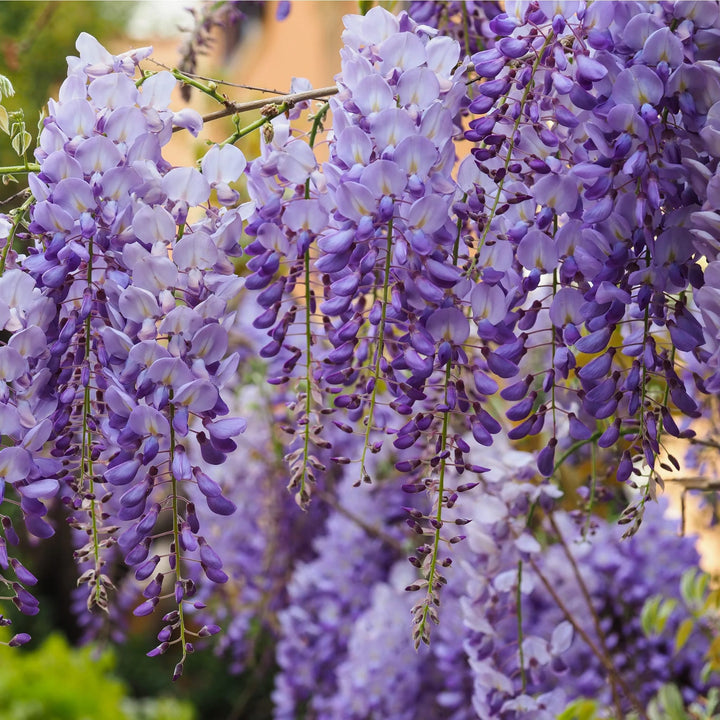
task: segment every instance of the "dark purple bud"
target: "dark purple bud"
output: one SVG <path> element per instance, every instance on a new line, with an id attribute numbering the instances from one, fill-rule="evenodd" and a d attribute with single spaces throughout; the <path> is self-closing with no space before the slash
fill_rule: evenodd
<path id="1" fill-rule="evenodd" d="M 522 39 L 510 37 L 505 37 L 500 40 L 496 46 L 501 53 L 506 57 L 515 59 L 523 56 L 527 51 L 527 41 Z"/>
<path id="2" fill-rule="evenodd" d="M 629 478 L 633 468 L 633 464 L 629 452 L 625 451 L 618 466 L 616 475 L 618 482 L 625 483 Z"/>
<path id="3" fill-rule="evenodd" d="M 18 647 L 26 644 L 31 640 L 31 636 L 26 633 L 19 633 L 14 636 L 11 639 L 8 643 L 8 647 Z"/>
<path id="4" fill-rule="evenodd" d="M 164 642 L 159 645 L 147 653 L 146 654 L 147 657 L 155 657 L 163 654 L 167 651 L 170 646 L 168 642 Z"/>
<path id="5" fill-rule="evenodd" d="M 572 413 L 569 416 L 569 433 L 572 438 L 576 440 L 586 440 L 590 439 L 592 435 L 592 431 Z"/>
<path id="6" fill-rule="evenodd" d="M 577 372 L 578 376 L 583 380 L 596 380 L 606 376 L 609 372 L 612 365 L 614 351 L 609 351 L 600 356 L 595 358 Z"/>
<path id="7" fill-rule="evenodd" d="M 160 560 L 160 556 L 156 555 L 144 562 L 136 569 L 135 576 L 137 580 L 142 581 L 148 578 L 155 570 Z"/>
<path id="8" fill-rule="evenodd" d="M 537 418 L 536 414 L 531 416 L 531 417 L 509 430 L 507 435 L 510 440 L 518 440 L 524 438 L 531 432 L 533 425 Z"/>
<path id="9" fill-rule="evenodd" d="M 209 567 L 220 569 L 222 568 L 222 562 L 219 557 L 203 537 L 199 538 L 200 550 L 200 557 L 202 562 Z"/>
<path id="10" fill-rule="evenodd" d="M 129 566 L 133 566 L 144 562 L 149 552 L 150 543 L 150 539 L 146 538 L 145 540 L 134 547 L 125 557 L 125 563 Z"/>
<path id="11" fill-rule="evenodd" d="M 220 494 L 219 496 L 207 497 L 207 504 L 210 510 L 216 514 L 223 516 L 228 516 L 234 513 L 237 507 L 229 500 Z"/>
<path id="12" fill-rule="evenodd" d="M 621 422 L 619 419 L 616 419 L 603 433 L 598 440 L 598 444 L 600 447 L 607 448 L 615 444 L 619 438 Z"/>
<path id="13" fill-rule="evenodd" d="M 135 477 L 140 466 L 140 460 L 136 459 L 131 459 L 107 469 L 104 474 L 104 479 L 108 482 L 114 485 L 125 485 L 131 482 Z"/>
<path id="14" fill-rule="evenodd" d="M 226 573 L 219 569 L 207 566 L 203 563 L 200 564 L 205 574 L 209 580 L 218 584 L 223 584 L 227 582 L 229 578 Z"/>
<path id="15" fill-rule="evenodd" d="M 604 328 L 593 333 L 591 333 L 581 338 L 575 343 L 575 347 L 578 351 L 583 353 L 594 354 L 602 351 L 606 348 L 611 336 L 611 332 L 609 328 Z"/>
<path id="16" fill-rule="evenodd" d="M 557 438 L 551 438 L 547 446 L 540 451 L 537 458 L 537 466 L 540 473 L 545 477 L 551 477 L 554 471 L 555 453 L 557 442 Z"/>
<path id="17" fill-rule="evenodd" d="M 12 566 L 18 580 L 24 584 L 31 586 L 37 584 L 38 580 L 32 573 L 25 568 L 19 560 L 13 558 L 9 560 L 11 565 Z"/>
<path id="18" fill-rule="evenodd" d="M 518 374 L 519 368 L 516 364 L 494 352 L 490 351 L 487 355 L 486 360 L 491 371 L 502 378 L 511 378 Z"/>
<path id="19" fill-rule="evenodd" d="M 473 373 L 473 377 L 477 391 L 483 395 L 493 395 L 498 389 L 498 385 L 496 381 L 480 370 L 475 370 Z"/>
<path id="20" fill-rule="evenodd" d="M 478 443 L 484 446 L 488 447 L 492 445 L 492 436 L 480 422 L 472 422 L 472 432 L 473 436 Z"/>
<path id="21" fill-rule="evenodd" d="M 208 637 L 219 633 L 222 629 L 217 625 L 212 624 L 208 625 L 204 625 L 198 632 L 198 637 Z"/>
<path id="22" fill-rule="evenodd" d="M 163 573 L 158 573 L 154 579 L 149 583 L 143 591 L 143 596 L 149 599 L 158 597 L 162 589 L 163 577 Z"/>
<path id="23" fill-rule="evenodd" d="M 533 392 L 527 397 L 507 410 L 505 414 L 508 419 L 515 422 L 522 420 L 529 415 L 533 408 L 537 394 Z"/>
<path id="24" fill-rule="evenodd" d="M 133 615 L 140 617 L 150 615 L 154 610 L 159 601 L 158 597 L 153 597 L 138 605 L 133 611 Z"/>

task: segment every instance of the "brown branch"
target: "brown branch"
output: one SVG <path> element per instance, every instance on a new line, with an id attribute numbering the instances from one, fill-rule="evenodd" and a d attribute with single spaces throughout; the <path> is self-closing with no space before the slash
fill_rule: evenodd
<path id="1" fill-rule="evenodd" d="M 649 720 L 647 713 L 642 703 L 622 677 L 611 661 L 594 643 L 563 602 L 553 585 L 541 571 L 534 559 L 530 557 L 528 561 L 555 602 L 565 617 L 571 624 L 576 632 L 586 644 L 591 651 L 598 659 L 609 674 L 613 677 L 628 699 L 635 707 L 640 717 L 644 720 Z"/>
<path id="2" fill-rule="evenodd" d="M 336 86 L 330 86 L 292 94 L 274 96 L 256 100 L 239 103 L 227 102 L 224 108 L 203 116 L 203 123 L 208 122 L 232 115 L 260 109 L 266 106 L 287 103 L 291 105 L 307 100 L 322 99 L 337 94 L 340 89 Z M 184 128 L 174 128 L 173 131 L 175 132 Z"/>
<path id="3" fill-rule="evenodd" d="M 589 590 L 574 556 L 554 517 L 553 513 L 548 513 L 548 518 L 552 528 L 556 535 L 572 568 L 577 582 L 589 611 L 593 620 L 593 624 L 603 652 L 609 659 L 610 653 L 606 643 L 605 635 L 601 627 L 601 622 L 594 605 Z M 623 716 L 618 688 L 614 674 L 610 674 L 611 691 L 618 718 L 619 719 Z"/>

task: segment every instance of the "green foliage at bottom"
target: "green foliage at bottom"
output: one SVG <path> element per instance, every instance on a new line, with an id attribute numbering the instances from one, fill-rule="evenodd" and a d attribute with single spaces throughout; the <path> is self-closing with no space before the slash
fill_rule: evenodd
<path id="1" fill-rule="evenodd" d="M 98 651 L 90 647 L 72 648 L 61 635 L 52 634 L 37 649 L 0 647 L 0 719 L 5 720 L 193 720 L 194 714 L 191 706 L 171 698 L 134 700 L 127 697 L 127 686 L 113 675 L 115 663 L 112 653 Z"/>

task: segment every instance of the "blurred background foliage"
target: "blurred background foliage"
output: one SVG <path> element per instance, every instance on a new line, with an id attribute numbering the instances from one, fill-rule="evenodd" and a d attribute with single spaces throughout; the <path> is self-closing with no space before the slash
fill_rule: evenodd
<path id="1" fill-rule="evenodd" d="M 58 60 L 76 53 L 75 41 L 81 31 L 89 32 L 102 42 L 122 34 L 136 2 L 89 2 L 72 0 L 52 1 L 3 0 L 0 4 L 0 74 L 10 77 L 16 93 L 2 103 L 9 112 L 21 110 L 24 114 L 26 127 L 35 141 L 40 111 L 65 77 L 67 70 L 66 63 Z M 4 166 L 17 164 L 18 159 L 9 142 L 2 142 L 0 146 L 0 163 Z M 0 199 L 6 199 L 24 186 L 22 179 L 20 187 L 13 183 L 0 189 Z M 32 160 L 32 145 L 26 154 L 27 159 Z"/>
<path id="2" fill-rule="evenodd" d="M 67 66 L 57 60 L 76 53 L 75 42 L 79 33 L 85 31 L 95 36 L 102 42 L 121 33 L 134 7 L 134 2 L 84 2 L 72 0 L 51 2 L 4 0 L 0 5 L 0 72 L 12 78 L 16 95 L 5 104 L 10 109 L 24 109 L 28 126 L 36 121 L 39 108 L 44 106 L 54 87 L 66 77 Z M 2 147 L 3 154 L 8 150 Z"/>

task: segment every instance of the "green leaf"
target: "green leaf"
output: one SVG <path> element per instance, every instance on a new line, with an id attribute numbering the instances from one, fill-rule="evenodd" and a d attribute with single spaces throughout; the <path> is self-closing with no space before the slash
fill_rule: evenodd
<path id="1" fill-rule="evenodd" d="M 2 106 L 0 104 L 0 130 L 7 134 L 9 133 L 9 118 L 7 110 Z"/>
<path id="2" fill-rule="evenodd" d="M 24 130 L 16 134 L 12 139 L 12 146 L 18 156 L 23 157 L 30 146 L 32 142 L 32 137 L 28 131 Z"/>
<path id="3" fill-rule="evenodd" d="M 658 633 L 657 625 L 658 613 L 663 596 L 657 595 L 648 599 L 643 606 L 641 613 L 641 626 L 645 635 L 649 636 Z"/>
<path id="4" fill-rule="evenodd" d="M 579 699 L 570 704 L 558 717 L 557 720 L 595 720 L 598 712 L 598 706 L 596 701 L 588 699 Z"/>
<path id="5" fill-rule="evenodd" d="M 3 96 L 6 97 L 10 97 L 14 95 L 15 91 L 11 82 L 6 76 L 0 74 L 0 100 Z"/>
<path id="6" fill-rule="evenodd" d="M 667 720 L 687 720 L 683 699 L 678 689 L 675 685 L 669 684 L 664 686 L 659 690 L 658 697 L 664 709 Z"/>
<path id="7" fill-rule="evenodd" d="M 675 638 L 675 653 L 678 653 L 685 645 L 695 625 L 693 618 L 687 618 L 679 625 Z"/>
<path id="8" fill-rule="evenodd" d="M 692 599 L 693 583 L 696 572 L 695 568 L 690 568 L 684 572 L 681 578 L 680 585 L 680 590 L 682 598 L 688 605 L 692 603 Z"/>
<path id="9" fill-rule="evenodd" d="M 657 617 L 656 625 L 658 634 L 660 634 L 664 631 L 667 621 L 678 604 L 677 600 L 673 598 L 668 598 L 661 603 Z"/>

